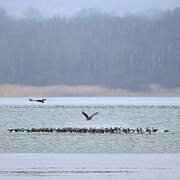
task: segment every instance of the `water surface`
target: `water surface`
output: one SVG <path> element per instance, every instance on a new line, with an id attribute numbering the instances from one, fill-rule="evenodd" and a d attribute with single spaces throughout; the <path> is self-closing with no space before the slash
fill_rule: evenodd
<path id="1" fill-rule="evenodd" d="M 33 102 L 29 102 L 27 98 L 0 98 L 0 152 L 43 153 L 49 152 L 58 153 L 158 153 L 173 153 L 180 152 L 180 98 L 48 98 L 46 103 L 42 104 Z M 154 127 L 159 129 L 158 133 L 150 134 L 97 134 L 65 133 L 11 133 L 6 130 L 12 128 L 62 128 L 64 127 L 94 127 L 98 128 L 105 127 L 120 127 L 139 128 Z M 86 121 L 81 113 L 83 110 L 92 115 L 95 111 L 100 113 L 90 121 Z M 170 133 L 163 133 L 163 129 L 169 129 Z"/>

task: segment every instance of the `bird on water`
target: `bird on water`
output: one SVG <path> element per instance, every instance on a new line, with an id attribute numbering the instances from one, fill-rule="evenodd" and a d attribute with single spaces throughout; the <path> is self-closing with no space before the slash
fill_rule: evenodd
<path id="1" fill-rule="evenodd" d="M 83 111 L 82 110 L 82 114 L 86 117 L 86 120 L 91 120 L 93 116 L 97 115 L 99 113 L 97 112 L 90 116 L 86 113 Z"/>
<path id="2" fill-rule="evenodd" d="M 40 99 L 34 100 L 30 98 L 29 101 L 31 101 L 43 103 L 47 100 L 45 99 Z"/>

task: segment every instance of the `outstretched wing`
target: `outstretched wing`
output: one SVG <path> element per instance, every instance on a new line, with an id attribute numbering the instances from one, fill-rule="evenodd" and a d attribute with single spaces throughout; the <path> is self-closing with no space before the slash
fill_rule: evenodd
<path id="1" fill-rule="evenodd" d="M 42 99 L 41 101 L 43 104 L 46 100 L 47 99 Z"/>
<path id="2" fill-rule="evenodd" d="M 88 114 L 86 114 L 83 110 L 82 113 L 86 118 L 89 118 Z"/>
<path id="3" fill-rule="evenodd" d="M 91 118 L 99 113 L 100 112 L 97 112 L 92 115 L 91 114 Z"/>

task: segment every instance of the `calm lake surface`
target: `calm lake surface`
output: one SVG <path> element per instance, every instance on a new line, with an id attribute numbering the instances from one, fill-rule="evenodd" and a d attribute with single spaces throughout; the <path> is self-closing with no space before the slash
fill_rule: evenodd
<path id="1" fill-rule="evenodd" d="M 28 101 L 28 98 L 0 98 L 0 152 L 3 153 L 48 153 L 46 152 L 55 153 L 180 153 L 180 98 L 97 98 L 47 98 L 46 103 L 42 104 Z M 78 128 L 85 127 L 97 127 L 95 128 L 108 127 L 142 128 L 151 127 L 160 129 L 157 133 L 149 134 L 108 134 L 60 133 L 55 132 L 51 133 L 34 133 L 20 132 L 18 133 L 8 132 L 8 129 L 13 128 L 62 128 L 65 127 L 74 127 Z M 87 114 L 100 113 L 90 121 L 86 121 L 81 113 L 83 109 Z M 171 131 L 167 133 L 162 132 L 165 128 Z"/>

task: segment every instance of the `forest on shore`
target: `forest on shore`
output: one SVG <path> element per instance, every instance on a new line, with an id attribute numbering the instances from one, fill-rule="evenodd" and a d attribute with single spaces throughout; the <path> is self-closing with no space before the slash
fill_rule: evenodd
<path id="1" fill-rule="evenodd" d="M 24 86 L 93 86 L 116 90 L 117 89 L 122 89 L 133 92 L 148 90 L 151 84 L 156 84 L 163 88 L 173 89 L 180 87 L 180 8 L 178 8 L 165 12 L 159 14 L 155 17 L 150 17 L 134 15 L 127 15 L 121 17 L 93 10 L 85 10 L 70 18 L 56 16 L 49 18 L 43 18 L 38 12 L 30 11 L 22 18 L 16 18 L 9 16 L 5 10 L 1 8 L 0 11 L 0 84 L 18 84 Z"/>

